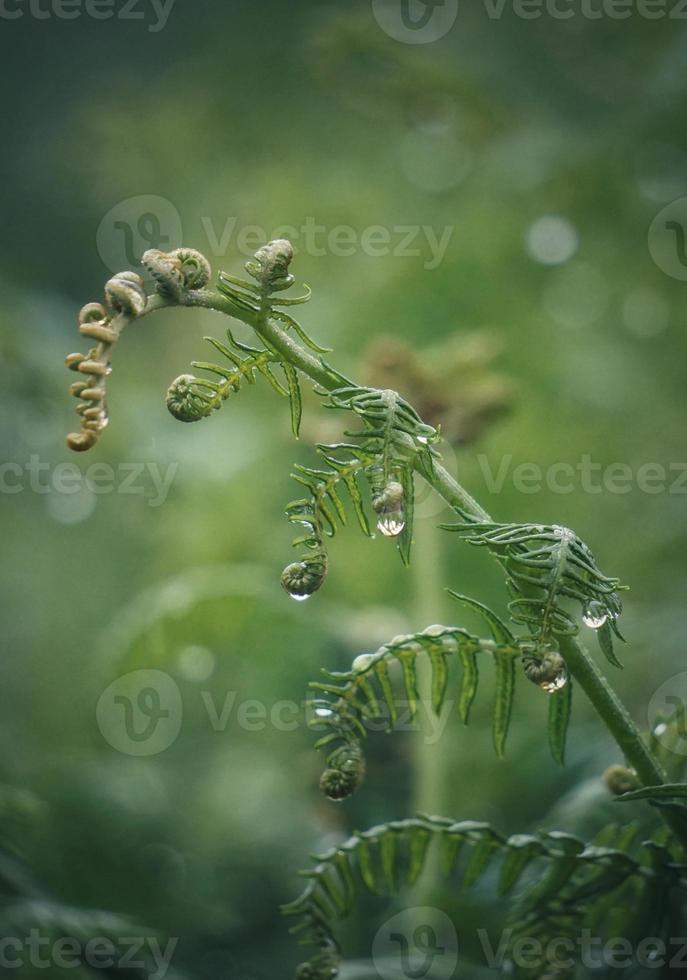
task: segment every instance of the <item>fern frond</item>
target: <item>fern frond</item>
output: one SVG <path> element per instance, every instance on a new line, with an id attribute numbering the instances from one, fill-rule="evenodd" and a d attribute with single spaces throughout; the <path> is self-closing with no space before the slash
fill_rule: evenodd
<path id="1" fill-rule="evenodd" d="M 346 524 L 347 518 L 342 492 L 346 490 L 351 501 L 360 527 L 365 535 L 371 536 L 361 491 L 358 482 L 369 460 L 355 444 L 339 443 L 330 445 L 318 444 L 317 450 L 323 461 L 323 468 L 315 468 L 297 464 L 291 477 L 309 491 L 309 498 L 292 501 L 286 508 L 287 519 L 293 524 L 305 526 L 309 531 L 305 536 L 299 535 L 293 542 L 294 547 L 306 546 L 310 553 L 299 562 L 287 566 L 282 576 L 282 584 L 292 597 L 298 599 L 306 598 L 321 585 L 326 574 L 327 564 L 324 539 L 335 535 L 338 526 Z M 307 593 L 303 589 L 303 584 L 309 587 Z"/>
<path id="2" fill-rule="evenodd" d="M 227 333 L 228 344 L 211 337 L 203 338 L 230 362 L 231 367 L 207 361 L 193 361 L 191 367 L 216 375 L 219 381 L 187 374 L 181 375 L 171 384 L 166 397 L 167 408 L 174 417 L 183 422 L 194 422 L 206 417 L 218 410 L 230 395 L 239 391 L 243 383 L 254 384 L 256 380 L 256 373 L 262 375 L 279 395 L 290 398 L 293 435 L 298 436 L 301 416 L 301 396 L 297 373 L 291 365 L 282 364 L 277 354 L 269 349 L 255 348 L 238 341 L 228 328 Z M 282 367 L 287 385 L 282 384 L 273 371 L 274 365 Z"/>
<path id="3" fill-rule="evenodd" d="M 297 320 L 280 308 L 301 305 L 311 298 L 311 289 L 306 286 L 306 294 L 295 297 L 280 297 L 273 294 L 289 288 L 295 283 L 295 278 L 288 270 L 293 257 L 293 248 L 287 240 L 277 240 L 267 244 L 256 252 L 254 261 L 250 261 L 244 266 L 256 282 L 252 282 L 223 272 L 219 273 L 218 290 L 236 308 L 238 314 L 247 313 L 276 320 L 283 324 L 287 330 L 291 329 L 308 348 L 318 354 L 328 353 L 330 349 L 318 345 L 307 333 Z"/>
<path id="4" fill-rule="evenodd" d="M 426 865 L 430 849 L 438 849 L 438 863 L 443 873 L 466 890 L 482 879 L 498 860 L 497 890 L 503 896 L 522 886 L 511 905 L 508 920 L 511 930 L 510 949 L 519 937 L 549 939 L 567 936 L 579 938 L 583 929 L 593 923 L 595 938 L 604 927 L 610 936 L 624 935 L 633 927 L 647 924 L 643 914 L 660 889 L 664 890 L 663 910 L 687 899 L 687 865 L 676 864 L 668 851 L 647 843 L 636 857 L 626 853 L 636 835 L 636 828 L 609 827 L 590 845 L 571 835 L 554 832 L 504 837 L 488 824 L 469 821 L 457 823 L 442 817 L 424 816 L 387 823 L 359 833 L 315 858 L 315 867 L 304 873 L 310 881 L 296 901 L 282 907 L 282 913 L 299 919 L 292 931 L 302 943 L 318 946 L 326 957 L 329 970 L 339 945 L 335 932 L 335 921 L 350 914 L 360 887 L 375 895 L 391 895 L 403 885 L 412 887 Z M 315 971 L 319 957 L 299 967 L 298 978 L 325 976 Z M 659 915 L 652 935 L 661 936 L 669 926 L 666 915 Z M 542 977 L 542 963 L 535 972 L 516 972 L 517 976 Z M 631 887 L 634 901 L 618 903 L 615 899 L 621 894 L 625 899 Z M 512 962 L 511 969 L 523 970 Z"/>
<path id="5" fill-rule="evenodd" d="M 539 643 L 544 643 L 556 636 L 576 635 L 580 627 L 565 604 L 574 601 L 581 605 L 583 622 L 596 629 L 602 651 L 614 666 L 621 666 L 614 654 L 612 636 L 622 639 L 616 623 L 623 607 L 617 592 L 622 588 L 618 579 L 605 576 L 599 569 L 591 550 L 571 529 L 555 525 L 477 523 L 471 524 L 443 525 L 446 529 L 460 533 L 469 544 L 487 547 L 499 560 L 507 572 L 510 591 L 514 597 L 508 606 L 514 622 L 526 626 Z"/>
<path id="6" fill-rule="evenodd" d="M 374 461 L 365 471 L 372 493 L 373 507 L 378 516 L 377 527 L 384 536 L 398 538 L 399 553 L 405 564 L 409 563 L 413 529 L 414 489 L 413 465 L 418 459 L 425 470 L 431 473 L 436 452 L 432 447 L 439 439 L 438 431 L 422 422 L 416 411 L 394 391 L 361 387 L 348 384 L 330 392 L 324 406 L 334 410 L 345 410 L 355 413 L 363 422 L 362 430 L 344 433 L 356 440 L 364 453 Z"/>
<path id="7" fill-rule="evenodd" d="M 418 657 L 427 656 L 431 667 L 431 710 L 438 715 L 445 704 L 449 681 L 449 659 L 461 661 L 462 679 L 458 697 L 458 708 L 463 722 L 467 724 L 471 706 L 477 692 L 479 656 L 486 654 L 493 658 L 496 670 L 496 689 L 493 723 L 494 745 L 499 756 L 504 752 L 514 694 L 515 664 L 521 652 L 518 642 L 503 643 L 477 638 L 462 628 L 436 625 L 416 634 L 396 637 L 376 652 L 358 657 L 349 672 L 324 672 L 325 682 L 312 682 L 310 688 L 319 695 L 308 703 L 314 714 L 311 725 L 325 728 L 326 732 L 317 742 L 317 748 L 328 748 L 327 769 L 334 769 L 350 756 L 361 753 L 361 744 L 367 736 L 366 721 L 382 717 L 387 723 L 387 730 L 392 731 L 398 722 L 398 703 L 395 696 L 389 667 L 400 666 L 407 710 L 411 721 L 416 718 L 420 702 L 417 668 Z M 321 788 L 327 791 L 326 780 Z"/>
<path id="8" fill-rule="evenodd" d="M 324 463 L 324 468 L 314 468 L 296 464 L 292 476 L 297 482 L 308 489 L 312 497 L 314 505 L 321 517 L 328 536 L 333 536 L 339 524 L 344 525 L 346 521 L 346 511 L 341 495 L 342 488 L 346 490 L 351 499 L 359 525 L 364 534 L 369 537 L 371 533 L 358 481 L 369 462 L 369 458 L 363 454 L 358 446 L 347 443 L 318 444 L 316 448 Z"/>

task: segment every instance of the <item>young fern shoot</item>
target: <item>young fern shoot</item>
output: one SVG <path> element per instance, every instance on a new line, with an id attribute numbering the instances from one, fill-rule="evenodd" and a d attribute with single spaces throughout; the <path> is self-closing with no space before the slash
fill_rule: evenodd
<path id="1" fill-rule="evenodd" d="M 494 667 L 493 741 L 498 756 L 504 755 L 519 671 L 548 696 L 548 739 L 555 760 L 563 765 L 574 683 L 590 700 L 623 755 L 624 764 L 610 783 L 628 798 L 654 801 L 667 826 L 664 835 L 639 854 L 631 851 L 635 834 L 615 828 L 591 845 L 559 833 L 504 838 L 488 826 L 428 816 L 390 823 L 354 837 L 321 857 L 302 896 L 284 911 L 300 917 L 295 931 L 318 952 L 298 969 L 299 980 L 328 980 L 336 974 L 341 953 L 332 922 L 352 909 L 359 882 L 371 892 L 393 891 L 402 879 L 411 885 L 421 872 L 430 843 L 439 842 L 447 874 L 455 870 L 461 849 L 471 853 L 461 875 L 464 885 L 474 883 L 494 857 L 502 857 L 501 891 L 513 890 L 531 861 L 547 867 L 543 880 L 523 893 L 512 908 L 517 931 L 532 927 L 533 915 L 542 933 L 550 927 L 572 932 L 621 892 L 634 911 L 651 906 L 657 892 L 668 890 L 680 904 L 686 899 L 687 867 L 676 862 L 678 850 L 687 844 L 687 808 L 678 801 L 687 794 L 685 784 L 669 782 L 659 758 L 644 740 L 597 665 L 576 639 L 581 621 L 595 630 L 604 657 L 619 668 L 612 637 L 619 638 L 620 581 L 602 574 L 589 547 L 571 530 L 560 525 L 497 524 L 441 466 L 440 437 L 396 391 L 359 386 L 324 360 L 329 351 L 314 340 L 288 310 L 308 302 L 310 289 L 291 297 L 293 249 L 287 240 L 265 244 L 246 265 L 247 279 L 221 272 L 214 287 L 209 262 L 196 250 L 146 251 L 142 260 L 156 287 L 149 296 L 138 273 L 122 272 L 106 283 L 104 303 L 90 303 L 79 313 L 79 332 L 97 343 L 85 354 L 70 354 L 66 364 L 81 377 L 70 389 L 78 399 L 82 430 L 67 437 L 70 448 L 82 452 L 95 446 L 107 425 L 106 387 L 112 351 L 128 323 L 172 306 L 213 309 L 252 328 L 254 343 L 239 341 L 228 326 L 224 339 L 207 338 L 220 360 L 199 360 L 171 383 L 165 399 L 169 412 L 186 424 L 211 417 L 246 385 L 263 378 L 288 404 L 292 433 L 298 438 L 302 415 L 301 381 L 310 380 L 325 409 L 349 416 L 353 424 L 336 444 L 315 446 L 317 462 L 293 468 L 302 494 L 287 505 L 286 518 L 299 531 L 293 543 L 300 553 L 282 572 L 281 584 L 295 600 L 306 600 L 324 585 L 328 568 L 327 542 L 347 520 L 347 497 L 363 534 L 371 537 L 373 527 L 396 543 L 402 562 L 410 562 L 416 477 L 425 481 L 448 502 L 458 521 L 445 528 L 494 555 L 505 573 L 511 626 L 477 600 L 452 591 L 453 597 L 483 619 L 486 636 L 477 636 L 460 625 L 435 626 L 393 639 L 373 653 L 360 655 L 346 673 L 325 672 L 325 680 L 311 684 L 316 725 L 325 730 L 316 744 L 327 752 L 321 788 L 331 800 L 344 800 L 360 786 L 365 770 L 363 748 L 369 719 L 383 717 L 390 731 L 398 718 L 394 672 L 398 672 L 412 716 L 418 708 L 418 658 L 430 661 L 431 709 L 438 714 L 446 702 L 453 663 L 459 665 L 458 712 L 466 724 L 478 689 L 479 668 L 486 658 Z M 656 909 L 656 929 L 665 929 L 667 920 Z"/>

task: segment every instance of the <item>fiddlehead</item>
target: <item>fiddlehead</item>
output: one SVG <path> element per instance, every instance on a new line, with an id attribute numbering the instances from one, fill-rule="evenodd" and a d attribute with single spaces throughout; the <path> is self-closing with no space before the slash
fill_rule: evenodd
<path id="1" fill-rule="evenodd" d="M 552 938 L 569 937 L 575 942 L 591 924 L 595 935 L 626 936 L 639 928 L 645 930 L 649 911 L 654 936 L 669 936 L 671 908 L 687 901 L 687 865 L 675 863 L 668 849 L 650 842 L 634 855 L 627 853 L 637 836 L 637 828 L 612 825 L 600 833 L 590 845 L 571 835 L 554 832 L 504 837 L 488 824 L 421 815 L 413 819 L 390 822 L 356 834 L 315 859 L 315 866 L 303 874 L 310 880 L 298 899 L 282 908 L 283 913 L 299 920 L 292 930 L 302 944 L 317 946 L 321 952 L 297 971 L 297 978 L 319 975 L 314 971 L 325 956 L 328 970 L 336 967 L 335 954 L 339 947 L 335 932 L 336 921 L 350 914 L 360 889 L 377 896 L 394 895 L 403 887 L 412 887 L 421 875 L 432 850 L 438 853 L 438 865 L 454 884 L 466 890 L 479 882 L 498 864 L 497 887 L 498 895 L 510 895 L 521 887 L 511 902 L 507 920 L 508 949 L 504 964 L 519 977 L 541 978 L 546 962 L 529 969 L 511 960 L 511 951 L 520 937 L 540 939 L 543 949 Z"/>
<path id="2" fill-rule="evenodd" d="M 141 314 L 145 306 L 146 300 L 141 277 L 132 272 L 123 272 L 110 279 L 105 286 L 105 298 L 107 309 L 99 303 L 90 303 L 83 307 L 79 315 L 79 332 L 84 336 L 97 342 L 86 354 L 72 353 L 66 359 L 66 364 L 69 369 L 79 373 L 83 379 L 72 383 L 70 393 L 81 401 L 76 410 L 81 417 L 81 431 L 68 436 L 67 442 L 70 448 L 76 451 L 86 451 L 94 446 L 108 422 L 106 395 L 106 380 L 111 372 L 110 355 L 126 325 Z"/>
<path id="3" fill-rule="evenodd" d="M 320 515 L 317 507 L 312 500 L 303 499 L 292 502 L 287 508 L 287 517 L 290 522 L 305 529 L 305 533 L 299 535 L 293 542 L 294 547 L 303 547 L 307 550 L 301 559 L 286 566 L 282 573 L 281 580 L 282 586 L 293 599 L 302 601 L 308 598 L 322 586 L 327 573 L 328 564 Z"/>
<path id="4" fill-rule="evenodd" d="M 227 327 L 227 344 L 210 337 L 205 338 L 233 367 L 229 367 L 206 361 L 193 361 L 192 368 L 213 373 L 222 380 L 218 381 L 186 374 L 174 380 L 167 391 L 166 405 L 171 414 L 180 421 L 192 422 L 208 416 L 221 407 L 222 403 L 233 393 L 238 393 L 243 382 L 254 385 L 256 372 L 262 375 L 279 395 L 289 397 L 290 391 L 275 376 L 272 367 L 279 359 L 269 350 L 252 347 L 237 340 Z M 294 434 L 297 434 L 300 417 L 300 392 L 295 394 Z"/>
<path id="5" fill-rule="evenodd" d="M 142 263 L 151 274 L 156 282 L 157 290 L 161 295 L 176 299 L 180 299 L 186 291 L 202 289 L 209 283 L 211 276 L 211 266 L 207 259 L 195 249 L 179 248 L 169 253 L 165 253 L 155 249 L 147 250 L 142 257 Z"/>

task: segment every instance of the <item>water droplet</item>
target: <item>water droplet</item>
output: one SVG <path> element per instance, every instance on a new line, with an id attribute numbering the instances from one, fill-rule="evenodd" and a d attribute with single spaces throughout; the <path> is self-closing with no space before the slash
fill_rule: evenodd
<path id="1" fill-rule="evenodd" d="M 387 514 L 379 518 L 377 523 L 377 527 L 381 534 L 387 537 L 395 537 L 401 534 L 405 526 L 405 520 L 401 519 L 400 514 Z"/>
<path id="2" fill-rule="evenodd" d="M 371 654 L 363 654 L 358 656 L 353 660 L 352 667 L 352 671 L 362 671 L 368 668 L 375 657 Z"/>
<path id="3" fill-rule="evenodd" d="M 425 436 L 419 435 L 417 437 L 417 441 L 422 444 L 426 446 L 429 442 L 429 439 Z"/>
<path id="4" fill-rule="evenodd" d="M 447 627 L 438 624 L 434 624 L 425 628 L 424 635 L 432 637 L 438 637 L 443 635 Z"/>
<path id="5" fill-rule="evenodd" d="M 324 718 L 329 718 L 333 717 L 334 713 L 331 709 L 327 708 L 323 708 L 319 707 L 321 708 L 316 708 L 314 713 L 317 717 Z"/>
<path id="6" fill-rule="evenodd" d="M 653 730 L 653 734 L 657 737 L 662 736 L 666 732 L 668 727 L 666 723 L 660 722 L 662 723 L 657 724 Z"/>
<path id="7" fill-rule="evenodd" d="M 608 618 L 608 614 L 604 605 L 600 602 L 596 600 L 590 600 L 585 607 L 582 618 L 585 625 L 596 630 L 602 627 L 606 622 Z"/>
<path id="8" fill-rule="evenodd" d="M 310 598 L 310 594 L 306 594 L 294 592 L 289 592 L 289 596 L 294 600 L 300 602 L 304 601 Z"/>
<path id="9" fill-rule="evenodd" d="M 555 678 L 546 681 L 542 681 L 539 685 L 540 688 L 547 693 L 553 694 L 565 687 L 568 682 L 568 675 L 566 670 L 562 670 Z"/>

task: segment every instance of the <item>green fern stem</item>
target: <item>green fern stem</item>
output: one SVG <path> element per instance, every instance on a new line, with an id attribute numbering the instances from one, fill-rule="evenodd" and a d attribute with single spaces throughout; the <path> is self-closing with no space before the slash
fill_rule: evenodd
<path id="1" fill-rule="evenodd" d="M 659 786 L 667 781 L 666 773 L 649 749 L 632 719 L 606 678 L 580 642 L 574 636 L 559 636 L 558 640 L 561 652 L 572 676 L 591 702 L 600 718 L 644 786 Z M 310 351 L 299 343 L 270 316 L 265 303 L 256 309 L 243 304 L 239 305 L 215 289 L 201 288 L 183 292 L 175 297 L 156 295 L 149 297 L 141 316 L 179 305 L 209 309 L 240 320 L 254 329 L 268 348 L 324 389 L 332 391 L 341 388 L 342 376 L 329 365 L 322 356 Z M 493 519 L 437 460 L 429 471 L 418 458 L 413 464 L 420 474 L 464 521 L 478 523 L 491 523 Z M 681 821 L 667 808 L 660 808 L 661 815 L 687 851 L 687 833 Z"/>

